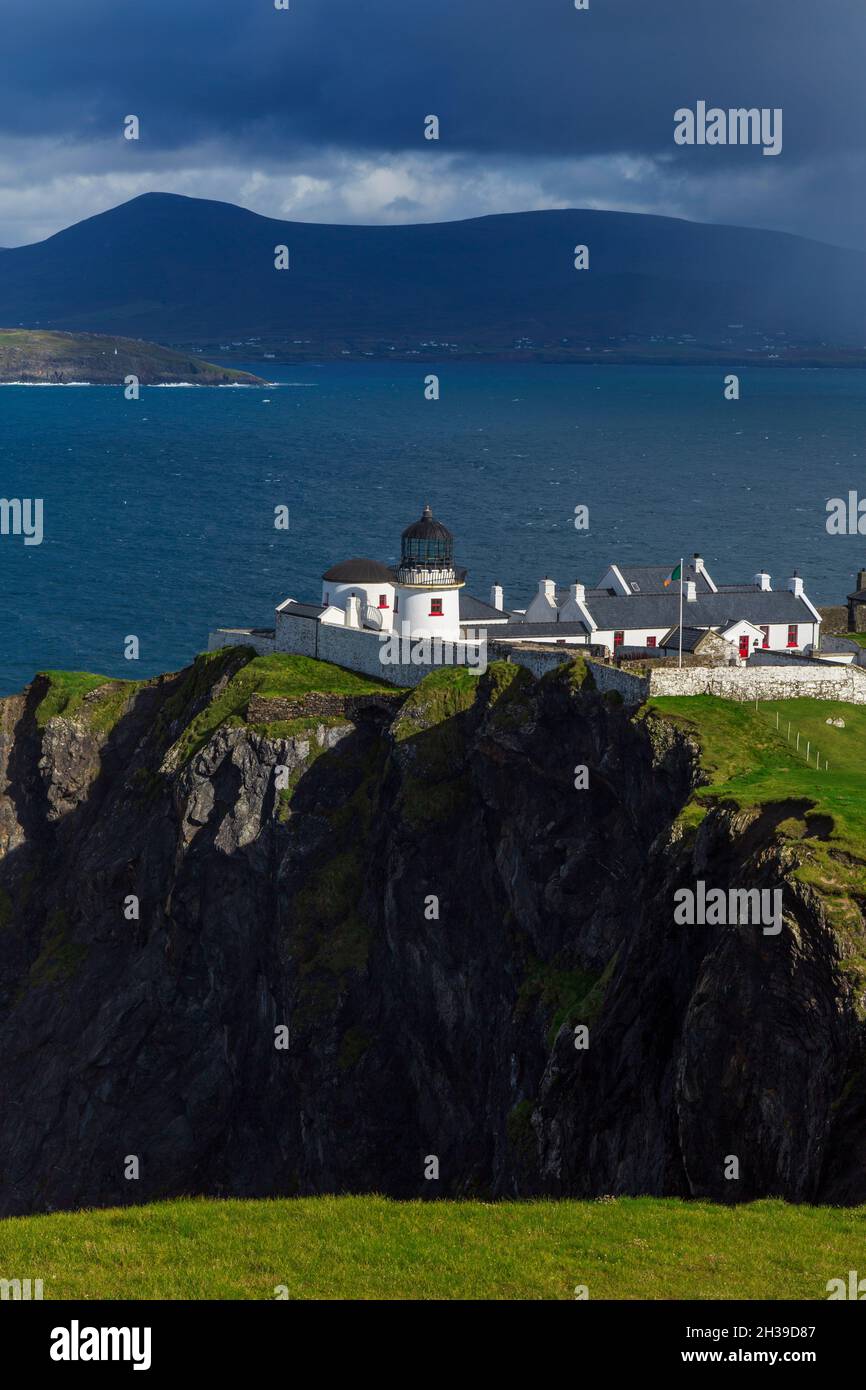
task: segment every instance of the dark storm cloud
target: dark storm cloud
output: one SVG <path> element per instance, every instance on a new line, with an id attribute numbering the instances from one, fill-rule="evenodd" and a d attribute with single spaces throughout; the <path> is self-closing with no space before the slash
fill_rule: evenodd
<path id="1" fill-rule="evenodd" d="M 346 148 L 400 148 L 418 145 L 420 115 L 433 110 L 443 119 L 449 149 L 569 155 L 615 151 L 671 154 L 672 111 L 701 97 L 722 105 L 784 106 L 786 117 L 786 152 L 793 161 L 811 155 L 830 141 L 836 150 L 863 143 L 862 75 L 866 30 L 862 0 L 599 0 L 584 14 L 566 0 L 294 0 L 289 12 L 275 12 L 271 0 L 78 0 L 71 5 L 4 0 L 0 124 L 7 133 L 55 132 L 61 138 L 92 137 L 115 129 L 120 116 L 133 109 L 147 121 L 149 139 L 171 148 L 205 137 L 260 140 L 277 147 L 325 141 Z"/>
<path id="2" fill-rule="evenodd" d="M 590 11 L 577 12 L 571 0 L 292 0 L 289 12 L 275 11 L 272 0 L 77 0 L 74 4 L 3 0 L 0 99 L 0 138 L 48 141 L 56 150 L 58 172 L 74 167 L 76 149 L 91 148 L 84 162 L 91 176 L 97 147 L 106 171 L 134 158 L 154 162 L 200 146 L 214 170 L 222 163 L 302 164 L 313 177 L 335 154 L 364 156 L 415 152 L 525 170 L 527 160 L 544 161 L 551 201 L 566 201 L 572 192 L 567 174 L 556 175 L 557 162 L 620 156 L 655 162 L 668 204 L 690 216 L 713 215 L 725 182 L 726 220 L 744 219 L 832 236 L 834 228 L 863 229 L 862 154 L 866 138 L 866 105 L 862 96 L 866 11 L 857 0 L 590 0 Z M 673 145 L 673 110 L 702 98 L 715 105 L 784 108 L 784 159 L 762 161 L 759 150 L 681 149 Z M 120 139 L 121 118 L 131 112 L 142 118 L 141 148 L 131 152 Z M 434 152 L 421 138 L 422 117 L 430 111 L 440 116 L 443 137 Z M 399 189 L 382 210 L 411 210 L 412 193 Z M 799 203 L 799 190 L 820 188 L 821 208 Z M 622 202 L 628 203 L 628 174 L 622 174 Z"/>

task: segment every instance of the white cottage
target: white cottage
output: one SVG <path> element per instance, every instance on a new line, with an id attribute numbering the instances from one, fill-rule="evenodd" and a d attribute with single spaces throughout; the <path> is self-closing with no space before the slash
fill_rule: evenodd
<path id="1" fill-rule="evenodd" d="M 577 582 L 563 589 L 547 576 L 538 583 L 537 592 L 523 614 L 515 613 L 505 629 L 496 635 L 506 641 L 561 642 L 601 645 L 612 653 L 621 648 L 653 650 L 667 645 L 666 639 L 679 622 L 680 582 L 667 583 L 671 570 L 657 565 L 632 566 L 611 564 L 593 589 Z M 821 615 L 806 595 L 802 578 L 795 571 L 782 590 L 773 590 L 768 572 L 758 571 L 750 584 L 716 585 L 699 553 L 682 568 L 683 628 L 718 632 L 732 646 L 738 660 L 745 660 L 756 650 L 789 652 L 817 650 L 820 644 Z"/>

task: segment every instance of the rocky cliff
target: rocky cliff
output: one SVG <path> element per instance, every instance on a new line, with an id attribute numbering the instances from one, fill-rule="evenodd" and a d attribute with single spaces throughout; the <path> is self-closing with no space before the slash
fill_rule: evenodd
<path id="1" fill-rule="evenodd" d="M 538 681 L 517 666 L 495 665 L 482 677 L 443 671 L 400 701 L 282 719 L 211 716 L 254 654 L 236 650 L 201 658 L 190 671 L 133 686 L 99 683 L 59 714 L 45 676 L 0 709 L 0 1213 L 129 1202 L 182 1193 L 257 1195 L 379 1190 L 396 1196 L 651 1193 L 739 1200 L 767 1193 L 808 1200 L 866 1200 L 866 1112 L 860 991 L 819 894 L 795 876 L 797 856 L 778 829 L 791 807 L 713 808 L 695 825 L 680 815 L 703 776 L 695 738 L 654 711 L 629 711 L 573 666 Z M 784 886 L 784 930 L 674 925 L 673 892 L 700 877 L 720 886 Z M 739 1159 L 739 1180 L 724 1177 L 731 1155 Z"/>

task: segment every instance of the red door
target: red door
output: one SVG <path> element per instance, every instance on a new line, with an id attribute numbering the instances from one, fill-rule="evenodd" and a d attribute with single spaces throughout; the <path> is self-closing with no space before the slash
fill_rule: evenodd
<path id="1" fill-rule="evenodd" d="M 739 642 L 739 655 L 741 659 L 747 659 L 750 653 L 750 640 L 748 634 L 740 635 Z"/>

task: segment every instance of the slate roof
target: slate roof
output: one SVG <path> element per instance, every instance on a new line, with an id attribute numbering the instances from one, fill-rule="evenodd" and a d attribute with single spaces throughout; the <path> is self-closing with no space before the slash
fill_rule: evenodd
<path id="1" fill-rule="evenodd" d="M 617 596 L 619 591 L 611 587 L 597 589 L 585 589 L 585 597 L 597 596 L 604 597 L 613 597 Z M 557 586 L 555 590 L 555 601 L 558 608 L 571 597 L 570 586 Z"/>
<path id="2" fill-rule="evenodd" d="M 851 594 L 847 595 L 847 600 L 855 602 L 866 602 L 866 589 L 861 589 Z"/>
<path id="3" fill-rule="evenodd" d="M 321 614 L 325 611 L 325 605 L 304 603 L 295 601 L 291 601 L 279 610 L 282 614 L 287 614 L 294 617 L 299 617 L 311 619 L 318 619 Z"/>
<path id="4" fill-rule="evenodd" d="M 543 636 L 549 638 L 555 635 L 557 639 L 564 639 L 570 636 L 584 637 L 588 635 L 588 627 L 582 622 L 523 622 L 511 620 L 496 632 L 496 640 L 502 639 L 506 640 L 521 637 Z"/>
<path id="5" fill-rule="evenodd" d="M 354 583 L 375 582 L 394 582 L 394 573 L 388 566 L 376 560 L 365 558 L 353 558 L 336 564 L 327 570 L 322 577 L 325 581 Z"/>
<path id="6" fill-rule="evenodd" d="M 504 623 L 512 617 L 508 610 L 501 610 L 461 590 L 459 596 L 459 619 L 460 623 L 483 621 Z"/>
<path id="7" fill-rule="evenodd" d="M 701 640 L 707 636 L 707 629 L 696 628 L 683 625 L 682 651 L 687 652 L 694 652 Z M 658 649 L 672 649 L 679 651 L 679 626 L 677 625 L 661 639 L 658 645 Z"/>
<path id="8" fill-rule="evenodd" d="M 632 591 L 632 595 L 670 592 L 675 587 L 679 593 L 679 581 L 675 581 L 666 591 L 663 582 L 669 575 L 677 562 L 673 561 L 669 566 L 649 565 L 617 565 L 619 572 Z M 711 593 L 712 589 L 704 574 L 697 571 L 692 563 L 686 562 L 683 567 L 683 577 L 685 581 L 694 580 L 699 593 Z"/>
<path id="9" fill-rule="evenodd" d="M 754 589 L 745 601 L 725 593 L 701 593 L 694 602 L 683 601 L 684 616 L 690 620 L 688 626 L 725 628 L 744 617 L 755 625 L 816 621 L 808 605 L 789 590 L 765 591 Z M 587 598 L 586 606 L 600 630 L 620 630 L 658 627 L 668 629 L 678 623 L 679 605 L 679 589 L 672 585 L 669 590 L 656 594 L 634 594 L 626 596 Z"/>

